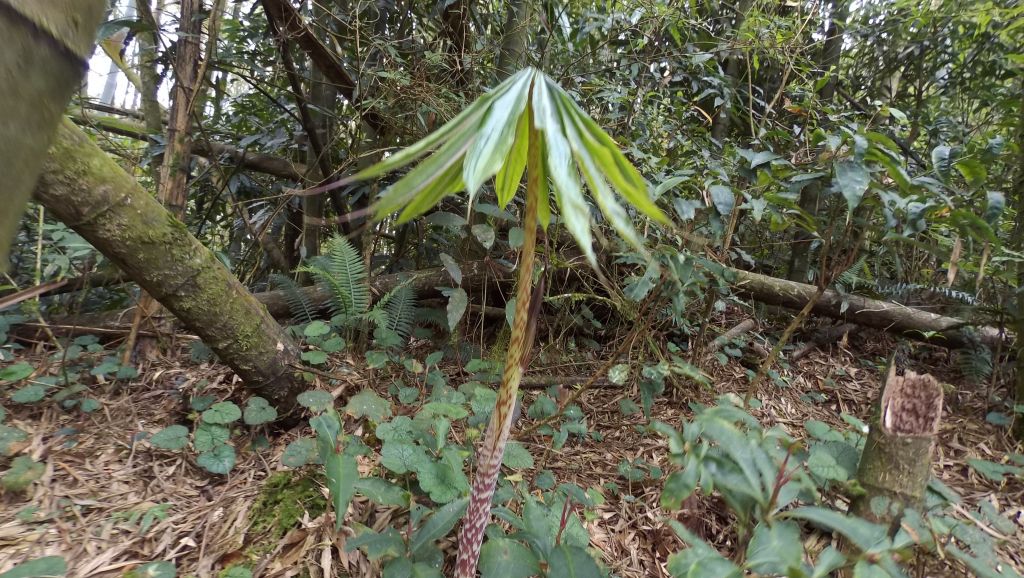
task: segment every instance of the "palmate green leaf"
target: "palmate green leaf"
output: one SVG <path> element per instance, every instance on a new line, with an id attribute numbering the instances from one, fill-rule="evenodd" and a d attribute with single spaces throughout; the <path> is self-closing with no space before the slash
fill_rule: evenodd
<path id="1" fill-rule="evenodd" d="M 529 113 L 519 115 L 519 120 L 516 127 L 515 140 L 506 160 L 498 171 L 495 180 L 495 188 L 499 207 L 504 209 L 514 196 L 521 181 L 527 165 L 529 144 Z"/>
<path id="2" fill-rule="evenodd" d="M 555 198 L 567 228 L 592 266 L 596 266 L 596 257 L 592 245 L 592 237 L 589 207 L 584 199 L 578 173 L 572 159 L 570 144 L 564 135 L 565 131 L 558 109 L 557 97 L 552 94 L 547 82 L 535 82 L 532 95 L 535 127 L 544 135 L 545 149 L 544 158 L 546 162 L 548 174 L 554 184 Z"/>
<path id="3" fill-rule="evenodd" d="M 483 112 L 481 109 L 473 120 L 474 124 L 465 126 L 462 130 L 436 152 L 418 165 L 398 181 L 385 190 L 374 206 L 374 214 L 377 219 L 381 219 L 399 209 L 404 208 L 398 222 L 405 222 L 419 214 L 408 215 L 408 205 L 431 188 L 441 177 L 454 178 L 461 184 L 461 164 L 466 152 L 476 137 L 475 126 Z"/>
<path id="4" fill-rule="evenodd" d="M 591 153 L 601 147 L 591 147 L 585 142 L 579 122 L 564 99 L 560 99 L 559 106 L 566 134 L 572 147 L 573 153 L 592 194 L 602 212 L 622 238 L 643 255 L 647 254 L 628 214 L 618 202 L 598 167 L 599 163 Z"/>
<path id="5" fill-rule="evenodd" d="M 625 157 L 614 140 L 603 131 L 592 118 L 588 115 L 556 84 L 551 79 L 546 79 L 551 86 L 551 90 L 561 98 L 564 123 L 568 125 L 570 117 L 580 129 L 583 144 L 596 161 L 604 176 L 629 203 L 648 216 L 663 223 L 669 223 L 668 217 L 654 204 L 649 195 L 646 184 L 639 172 Z"/>
<path id="6" fill-rule="evenodd" d="M 508 90 L 493 99 L 486 115 L 478 130 L 478 136 L 468 151 L 463 166 L 463 173 L 462 177 L 469 195 L 469 203 L 471 207 L 480 186 L 501 168 L 515 140 L 517 126 L 528 102 L 528 92 L 536 74 L 533 69 L 527 68 L 512 77 L 513 81 Z"/>

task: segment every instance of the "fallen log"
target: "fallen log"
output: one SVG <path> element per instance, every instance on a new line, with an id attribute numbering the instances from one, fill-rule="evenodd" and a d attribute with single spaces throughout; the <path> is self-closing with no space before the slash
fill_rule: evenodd
<path id="1" fill-rule="evenodd" d="M 969 345 L 976 340 L 993 348 L 1002 341 L 1008 341 L 1011 336 L 993 327 L 973 327 L 974 338 L 967 334 L 970 323 L 962 319 L 944 316 L 895 303 L 827 290 L 813 307 L 812 313 L 863 326 L 900 334 L 909 338 L 953 348 Z M 731 279 L 734 291 L 753 300 L 792 309 L 801 309 L 817 290 L 813 286 L 734 269 L 726 268 L 725 275 Z M 453 284 L 445 268 L 432 268 L 413 272 L 382 275 L 371 278 L 370 285 L 375 298 L 406 282 L 421 292 Z M 461 263 L 464 288 L 476 287 L 488 281 L 506 283 L 511 281 L 512 275 L 489 260 Z M 60 325 L 114 329 L 121 325 L 116 321 L 122 312 L 115 312 L 68 318 L 53 318 L 53 324 Z M 288 318 L 291 314 L 284 291 L 279 290 L 255 294 L 256 299 L 276 318 Z M 318 285 L 299 289 L 314 306 L 325 306 L 330 300 L 330 291 Z"/>
<path id="2" fill-rule="evenodd" d="M 900 334 L 910 338 L 955 348 L 969 345 L 976 340 L 992 348 L 1009 339 L 1009 335 L 993 327 L 973 327 L 974 338 L 968 334 L 971 322 L 916 309 L 897 303 L 877 300 L 850 294 L 843 294 L 831 289 L 825 291 L 811 310 L 813 314 L 830 317 L 863 326 Z M 726 277 L 731 279 L 734 291 L 762 303 L 777 305 L 792 309 L 800 309 L 808 302 L 817 290 L 814 286 L 776 278 L 736 269 L 726 268 Z"/>

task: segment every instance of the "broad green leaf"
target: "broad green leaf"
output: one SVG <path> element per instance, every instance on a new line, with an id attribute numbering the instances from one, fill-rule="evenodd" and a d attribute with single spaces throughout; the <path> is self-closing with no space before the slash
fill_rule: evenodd
<path id="1" fill-rule="evenodd" d="M 356 418 L 365 417 L 375 423 L 382 423 L 393 414 L 390 403 L 371 390 L 365 389 L 352 397 L 346 407 L 344 412 Z"/>
<path id="2" fill-rule="evenodd" d="M 708 189 L 712 201 L 718 213 L 724 218 L 730 217 L 735 205 L 735 196 L 731 187 L 724 185 L 711 185 Z"/>
<path id="3" fill-rule="evenodd" d="M 870 173 L 862 162 L 847 159 L 835 163 L 835 176 L 839 189 L 848 203 L 848 207 L 851 212 L 859 206 L 870 183 Z"/>
<path id="4" fill-rule="evenodd" d="M 333 453 L 324 460 L 325 471 L 327 479 L 327 485 L 335 515 L 335 532 L 339 531 L 343 524 L 347 509 L 355 490 L 354 482 L 359 478 L 357 461 L 354 457 L 343 453 Z"/>
<path id="5" fill-rule="evenodd" d="M 498 171 L 503 164 L 513 145 L 519 120 L 528 102 L 528 92 L 535 76 L 535 71 L 528 67 L 513 76 L 509 89 L 492 100 L 485 117 L 478 128 L 477 137 L 467 152 L 463 165 L 462 178 L 469 196 L 469 206 L 471 207 L 480 186 Z"/>
<path id="6" fill-rule="evenodd" d="M 370 560 L 378 560 L 385 557 L 391 558 L 401 556 L 405 549 L 405 544 L 400 534 L 393 528 L 389 527 L 384 532 L 378 533 L 366 528 L 357 531 L 357 535 L 346 540 L 344 549 L 349 552 L 359 549 L 363 551 Z"/>
<path id="7" fill-rule="evenodd" d="M 441 253 L 439 257 L 446 270 L 452 278 L 456 285 L 461 285 L 462 279 L 462 272 L 460 266 L 451 256 L 446 253 Z"/>
<path id="8" fill-rule="evenodd" d="M 313 417 L 309 421 L 311 427 L 316 434 L 316 440 L 318 451 L 321 461 L 325 461 L 330 455 L 334 454 L 342 433 L 340 416 L 331 408 L 324 412 Z"/>
<path id="9" fill-rule="evenodd" d="M 245 567 L 236 565 L 228 568 L 219 574 L 218 573 L 218 578 L 253 578 L 252 571 Z"/>
<path id="10" fill-rule="evenodd" d="M 365 356 L 367 366 L 373 369 L 382 368 L 390 362 L 390 357 L 386 351 L 373 350 L 365 352 Z"/>
<path id="11" fill-rule="evenodd" d="M 242 413 L 236 404 L 229 402 L 218 402 L 202 413 L 203 422 L 213 424 L 228 424 L 233 422 L 242 417 Z"/>
<path id="12" fill-rule="evenodd" d="M 18 493 L 25 490 L 34 482 L 43 476 L 46 468 L 45 464 L 36 462 L 29 456 L 22 455 L 14 458 L 11 462 L 10 467 L 0 480 L 0 485 L 5 491 Z"/>
<path id="13" fill-rule="evenodd" d="M 763 522 L 756 527 L 747 550 L 747 564 L 750 570 L 759 574 L 772 575 L 792 575 L 799 572 L 803 555 L 803 544 L 801 538 L 799 525 L 791 521 L 777 521 L 770 525 Z"/>
<path id="14" fill-rule="evenodd" d="M 931 153 L 931 159 L 934 169 L 940 178 L 944 181 L 948 180 L 951 170 L 950 147 L 942 145 L 934 147 Z"/>
<path id="15" fill-rule="evenodd" d="M 411 495 L 407 490 L 384 479 L 376 477 L 370 477 L 357 480 L 354 485 L 356 492 L 368 498 L 377 504 L 383 506 L 409 507 Z"/>
<path id="16" fill-rule="evenodd" d="M 425 213 L 446 196 L 459 192 L 465 188 L 462 180 L 459 162 L 454 162 L 430 181 L 425 183 L 423 187 L 408 203 L 399 215 L 398 224 L 404 223 Z"/>
<path id="17" fill-rule="evenodd" d="M 668 510 L 675 510 L 680 508 L 682 504 L 695 490 L 697 485 L 699 474 L 699 467 L 688 467 L 681 471 L 674 472 L 668 476 L 664 483 L 660 503 L 662 508 Z"/>
<path id="18" fill-rule="evenodd" d="M 975 189 L 985 184 L 988 175 L 985 167 L 977 158 L 962 158 L 953 165 L 963 177 L 970 188 Z"/>
<path id="19" fill-rule="evenodd" d="M 621 363 L 623 364 L 618 364 L 609 369 L 608 373 L 608 377 L 611 382 L 616 385 L 624 385 L 629 376 L 630 370 L 629 364 Z"/>
<path id="20" fill-rule="evenodd" d="M 225 426 L 208 423 L 201 423 L 196 427 L 194 439 L 194 447 L 197 452 L 205 452 L 211 450 L 216 447 L 226 444 L 230 438 L 230 430 Z"/>
<path id="21" fill-rule="evenodd" d="M 289 443 L 282 454 L 281 461 L 284 466 L 292 468 L 298 468 L 308 464 L 316 462 L 318 457 L 315 441 L 310 438 L 303 437 Z"/>
<path id="22" fill-rule="evenodd" d="M 668 572 L 675 578 L 701 578 L 705 577 L 726 578 L 741 578 L 744 574 L 735 564 L 723 557 L 718 552 L 676 520 L 669 520 L 669 525 L 689 547 L 682 551 L 670 556 L 668 562 Z"/>
<path id="23" fill-rule="evenodd" d="M 986 207 L 984 212 L 983 219 L 991 226 L 995 226 L 1003 212 L 1006 204 L 1005 195 L 999 191 L 988 191 Z"/>
<path id="24" fill-rule="evenodd" d="M 846 564 L 846 558 L 839 550 L 832 546 L 829 546 L 819 554 L 815 562 L 814 571 L 811 578 L 825 578 L 831 575 L 831 573 Z"/>
<path id="25" fill-rule="evenodd" d="M 660 183 L 654 188 L 652 196 L 656 199 L 660 198 L 664 193 L 684 182 L 689 178 L 686 176 L 673 176 Z"/>
<path id="26" fill-rule="evenodd" d="M 329 325 L 323 321 L 319 320 L 315 320 L 308 324 L 303 331 L 304 336 L 309 337 L 317 337 L 328 334 L 331 330 Z"/>
<path id="27" fill-rule="evenodd" d="M 301 352 L 301 359 L 311 365 L 321 365 L 327 362 L 328 356 L 326 352 L 316 349 Z"/>
<path id="28" fill-rule="evenodd" d="M 824 508 L 811 506 L 804 506 L 784 513 L 783 516 L 809 521 L 831 529 L 843 535 L 864 552 L 881 551 L 888 547 L 890 543 L 886 527 L 858 518 Z"/>
<path id="29" fill-rule="evenodd" d="M 189 430 L 185 426 L 179 425 L 172 425 L 157 432 L 151 436 L 149 440 L 151 445 L 158 448 L 168 450 L 179 450 L 183 448 L 188 444 L 189 436 Z"/>
<path id="30" fill-rule="evenodd" d="M 437 503 L 446 504 L 468 493 L 470 488 L 468 479 L 463 471 L 461 462 L 456 463 L 449 459 L 429 460 L 420 462 L 416 470 L 418 480 L 422 489 L 429 494 L 431 500 Z"/>
<path id="31" fill-rule="evenodd" d="M 329 392 L 322 390 L 311 390 L 298 394 L 297 399 L 298 403 L 304 407 L 312 411 L 317 412 L 323 411 L 332 406 L 334 401 L 333 397 Z"/>
<path id="32" fill-rule="evenodd" d="M 236 458 L 234 448 L 226 444 L 222 444 L 200 454 L 197 458 L 197 464 L 213 474 L 227 475 L 234 466 Z"/>
<path id="33" fill-rule="evenodd" d="M 13 403 L 26 404 L 38 402 L 46 396 L 47 390 L 45 386 L 38 384 L 32 384 L 21 388 L 12 393 L 9 398 Z"/>
<path id="34" fill-rule="evenodd" d="M 485 249 L 489 249 L 493 246 L 496 236 L 494 229 L 489 224 L 481 223 L 472 226 L 471 231 L 476 239 Z"/>
<path id="35" fill-rule="evenodd" d="M 566 134 L 572 146 L 574 156 L 588 185 L 593 197 L 601 211 L 620 237 L 643 255 L 647 253 L 625 209 L 615 200 L 615 196 L 600 172 L 598 159 L 592 155 L 599 146 L 589 146 L 583 139 L 578 121 L 569 111 L 564 101 L 559 103 Z M 609 162 L 605 157 L 602 162 Z"/>
<path id="36" fill-rule="evenodd" d="M 447 504 L 434 512 L 412 537 L 410 544 L 410 551 L 415 555 L 423 546 L 431 545 L 448 534 L 463 515 L 468 505 L 468 498 L 463 498 Z"/>
<path id="37" fill-rule="evenodd" d="M 404 441 L 389 441 L 384 443 L 381 453 L 381 464 L 386 468 L 399 475 L 418 470 L 430 461 L 425 449 L 417 444 Z"/>
<path id="38" fill-rule="evenodd" d="M 35 370 L 33 366 L 25 362 L 18 362 L 2 369 L 0 369 L 0 381 L 19 381 L 30 376 Z"/>
<path id="39" fill-rule="evenodd" d="M 248 425 L 253 426 L 271 422 L 277 418 L 277 410 L 265 399 L 258 396 L 253 396 L 247 401 L 243 416 L 244 423 Z"/>
<path id="40" fill-rule="evenodd" d="M 590 554 L 583 548 L 563 544 L 555 547 L 547 556 L 548 568 L 547 576 L 562 578 L 602 578 L 601 570 Z"/>
<path id="41" fill-rule="evenodd" d="M 527 469 L 534 467 L 534 461 L 528 450 L 520 442 L 509 442 L 506 446 L 502 461 L 503 466 L 513 469 Z"/>
<path id="42" fill-rule="evenodd" d="M 11 569 L 0 574 L 0 578 L 40 578 L 61 577 L 65 575 L 67 571 L 67 567 L 65 559 L 61 556 L 47 556 L 28 561 L 17 565 Z"/>
<path id="43" fill-rule="evenodd" d="M 10 426 L 0 425 L 0 456 L 10 456 L 13 452 L 13 446 L 28 439 L 28 434 L 21 430 Z"/>
<path id="44" fill-rule="evenodd" d="M 569 143 L 564 135 L 565 129 L 562 122 L 556 96 L 551 93 L 548 82 L 535 82 L 532 96 L 535 128 L 543 133 L 545 144 L 545 157 L 548 174 L 554 186 L 555 198 L 561 212 L 561 217 L 570 233 L 577 242 L 590 264 L 596 267 L 596 256 L 593 250 L 590 211 L 584 199 L 576 167 L 572 161 L 572 155 Z"/>
<path id="45" fill-rule="evenodd" d="M 499 208 L 505 208 L 515 195 L 524 174 L 528 158 L 529 136 L 529 112 L 524 112 L 519 118 L 516 128 L 515 141 L 506 160 L 497 173 L 495 181 L 495 187 Z"/>
<path id="46" fill-rule="evenodd" d="M 536 555 L 529 549 L 516 541 L 505 538 L 491 538 L 482 547 L 479 560 L 480 573 L 482 578 L 527 578 L 540 574 L 540 566 Z"/>
<path id="47" fill-rule="evenodd" d="M 463 288 L 459 287 L 451 291 L 448 296 L 447 313 L 448 326 L 451 331 L 455 331 L 467 308 L 468 304 L 468 295 Z"/>
<path id="48" fill-rule="evenodd" d="M 435 211 L 425 216 L 423 220 L 429 224 L 437 225 L 453 229 L 460 229 L 468 223 L 463 216 L 454 213 L 443 211 Z"/>

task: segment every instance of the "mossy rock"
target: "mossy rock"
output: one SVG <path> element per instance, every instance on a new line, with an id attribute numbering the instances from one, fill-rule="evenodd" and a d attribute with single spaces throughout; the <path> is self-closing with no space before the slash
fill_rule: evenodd
<path id="1" fill-rule="evenodd" d="M 298 472 L 279 472 L 270 476 L 266 481 L 249 515 L 250 532 L 255 535 L 263 535 L 274 540 L 281 538 L 291 529 L 297 526 L 304 513 L 308 512 L 311 519 L 318 517 L 327 511 L 327 501 L 320 489 L 321 483 L 314 476 Z"/>

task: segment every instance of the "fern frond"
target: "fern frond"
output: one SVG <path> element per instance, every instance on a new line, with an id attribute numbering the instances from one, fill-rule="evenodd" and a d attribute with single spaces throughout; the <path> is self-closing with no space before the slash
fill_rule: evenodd
<path id="1" fill-rule="evenodd" d="M 417 299 L 416 292 L 411 286 L 403 284 L 388 293 L 381 301 L 378 307 L 382 305 L 387 314 L 387 329 L 394 332 L 404 340 L 408 339 L 411 334 L 416 317 L 417 309 L 416 303 Z"/>
<path id="2" fill-rule="evenodd" d="M 415 314 L 415 323 L 426 326 L 427 325 L 435 327 L 443 331 L 448 331 L 447 313 L 444 309 L 432 308 L 419 308 Z"/>
<path id="3" fill-rule="evenodd" d="M 989 348 L 980 344 L 975 344 L 974 346 L 964 348 L 957 350 L 956 360 L 956 364 L 963 377 L 970 382 L 977 384 L 983 383 L 991 376 L 993 369 L 993 365 L 992 354 Z"/>
<path id="4" fill-rule="evenodd" d="M 345 304 L 344 312 L 358 316 L 369 309 L 370 300 L 369 289 L 366 283 L 367 270 L 360 254 L 348 239 L 343 236 L 336 235 L 329 240 L 326 255 L 328 263 L 328 270 L 338 285 L 344 289 L 339 296 Z"/>
<path id="5" fill-rule="evenodd" d="M 293 320 L 299 323 L 308 323 L 312 321 L 316 310 L 309 298 L 302 292 L 300 286 L 291 278 L 287 276 L 275 273 L 270 275 L 270 280 L 273 286 L 278 288 L 284 292 L 285 299 L 291 312 Z"/>

